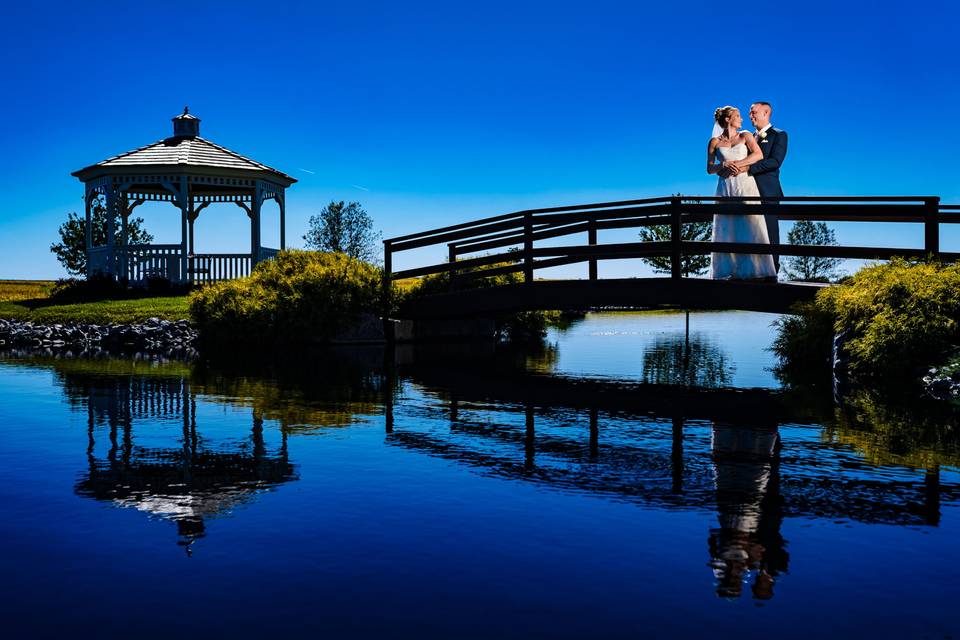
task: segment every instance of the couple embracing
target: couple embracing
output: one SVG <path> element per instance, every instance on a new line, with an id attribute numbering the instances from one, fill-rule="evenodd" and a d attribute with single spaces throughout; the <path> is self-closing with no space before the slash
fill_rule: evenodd
<path id="1" fill-rule="evenodd" d="M 787 133 L 770 125 L 771 105 L 765 101 L 751 104 L 749 115 L 756 132 L 741 131 L 742 118 L 738 109 L 728 106 L 716 109 L 714 131 L 708 145 L 707 173 L 719 175 L 716 196 L 775 198 L 784 196 L 779 179 L 779 171 L 787 152 Z M 716 214 L 714 218 L 713 238 L 715 242 L 732 242 L 762 244 L 779 243 L 779 230 L 777 216 Z M 780 258 L 775 255 L 712 253 L 712 277 L 716 279 L 753 279 L 776 280 Z M 759 201 L 747 201 L 759 205 Z"/>

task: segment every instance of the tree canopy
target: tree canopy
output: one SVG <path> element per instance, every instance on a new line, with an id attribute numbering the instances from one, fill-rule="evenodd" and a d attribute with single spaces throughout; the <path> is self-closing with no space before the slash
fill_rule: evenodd
<path id="1" fill-rule="evenodd" d="M 783 258 L 783 268 L 786 278 L 790 280 L 826 282 L 837 278 L 838 274 L 837 270 L 842 261 L 842 259 L 822 257 L 793 256 Z M 796 222 L 787 235 L 788 244 L 805 245 L 837 245 L 835 232 L 823 222 L 815 222 L 808 220 L 801 220 Z"/>
<path id="2" fill-rule="evenodd" d="M 368 262 L 375 261 L 379 253 L 379 234 L 373 230 L 373 221 L 359 202 L 331 201 L 318 215 L 311 216 L 308 223 L 308 231 L 303 237 L 306 243 L 307 248 L 322 251 L 343 253 L 351 257 Z"/>
<path id="3" fill-rule="evenodd" d="M 712 224 L 708 222 L 694 222 L 681 224 L 681 238 L 685 241 L 709 241 L 712 237 Z M 681 258 L 681 271 L 684 276 L 705 274 L 710 266 L 710 255 L 686 255 Z M 639 233 L 640 239 L 646 242 L 666 242 L 671 240 L 670 225 L 656 225 L 642 228 Z M 641 259 L 652 267 L 655 273 L 671 273 L 671 258 L 667 256 L 652 256 Z"/>
<path id="4" fill-rule="evenodd" d="M 85 276 L 87 271 L 86 240 L 86 223 L 84 218 L 75 212 L 70 212 L 67 221 L 60 225 L 58 232 L 61 241 L 51 244 L 50 249 L 69 274 L 76 276 Z M 107 245 L 107 213 L 105 203 L 100 199 L 95 199 L 91 204 L 91 214 L 93 246 Z M 128 245 L 148 244 L 153 241 L 153 236 L 145 230 L 143 218 L 128 217 Z M 121 221 L 119 214 L 115 216 L 115 244 L 119 246 L 122 240 L 120 236 Z"/>

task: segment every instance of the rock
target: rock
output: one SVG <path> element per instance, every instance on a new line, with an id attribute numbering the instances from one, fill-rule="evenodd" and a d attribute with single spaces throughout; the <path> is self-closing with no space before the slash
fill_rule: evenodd
<path id="1" fill-rule="evenodd" d="M 145 351 L 149 353 L 160 353 L 172 350 L 180 352 L 192 349 L 197 333 L 186 320 L 174 322 L 152 318 L 141 324 L 70 324 L 36 325 L 28 321 L 0 320 L 0 345 L 7 347 L 27 347 L 48 349 L 59 352 L 66 349 L 76 348 L 81 350 L 106 348 L 127 353 L 131 351 Z"/>

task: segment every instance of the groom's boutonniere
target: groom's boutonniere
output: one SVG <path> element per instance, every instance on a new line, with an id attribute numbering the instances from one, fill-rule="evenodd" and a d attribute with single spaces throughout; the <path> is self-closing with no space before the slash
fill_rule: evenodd
<path id="1" fill-rule="evenodd" d="M 761 132 L 758 135 L 761 140 L 766 139 L 767 135 L 767 132 L 765 131 Z"/>

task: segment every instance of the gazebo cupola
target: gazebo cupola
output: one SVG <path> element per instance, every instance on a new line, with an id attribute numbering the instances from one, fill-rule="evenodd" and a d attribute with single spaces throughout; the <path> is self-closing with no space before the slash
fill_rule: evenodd
<path id="1" fill-rule="evenodd" d="M 285 189 L 297 181 L 288 175 L 200 137 L 200 120 L 185 107 L 183 113 L 173 118 L 173 136 L 113 157 L 72 173 L 85 184 L 86 244 L 88 275 L 101 273 L 139 284 L 155 276 L 179 283 L 213 281 L 247 275 L 257 262 L 273 257 L 279 251 L 261 245 L 261 207 L 266 200 L 276 200 L 280 214 L 280 250 L 285 249 Z M 216 203 L 233 203 L 245 212 L 250 224 L 250 252 L 234 254 L 195 254 L 193 224 L 204 208 Z M 167 201 L 181 211 L 181 243 L 166 245 L 128 245 L 127 218 L 136 207 L 147 201 Z M 92 245 L 91 211 L 93 200 L 103 196 L 108 211 L 107 242 L 101 246 Z M 120 229 L 115 229 L 115 219 L 120 219 Z"/>
<path id="2" fill-rule="evenodd" d="M 189 108 L 185 106 L 183 113 L 171 119 L 174 125 L 174 137 L 199 137 L 199 129 L 200 119 L 189 113 Z"/>

